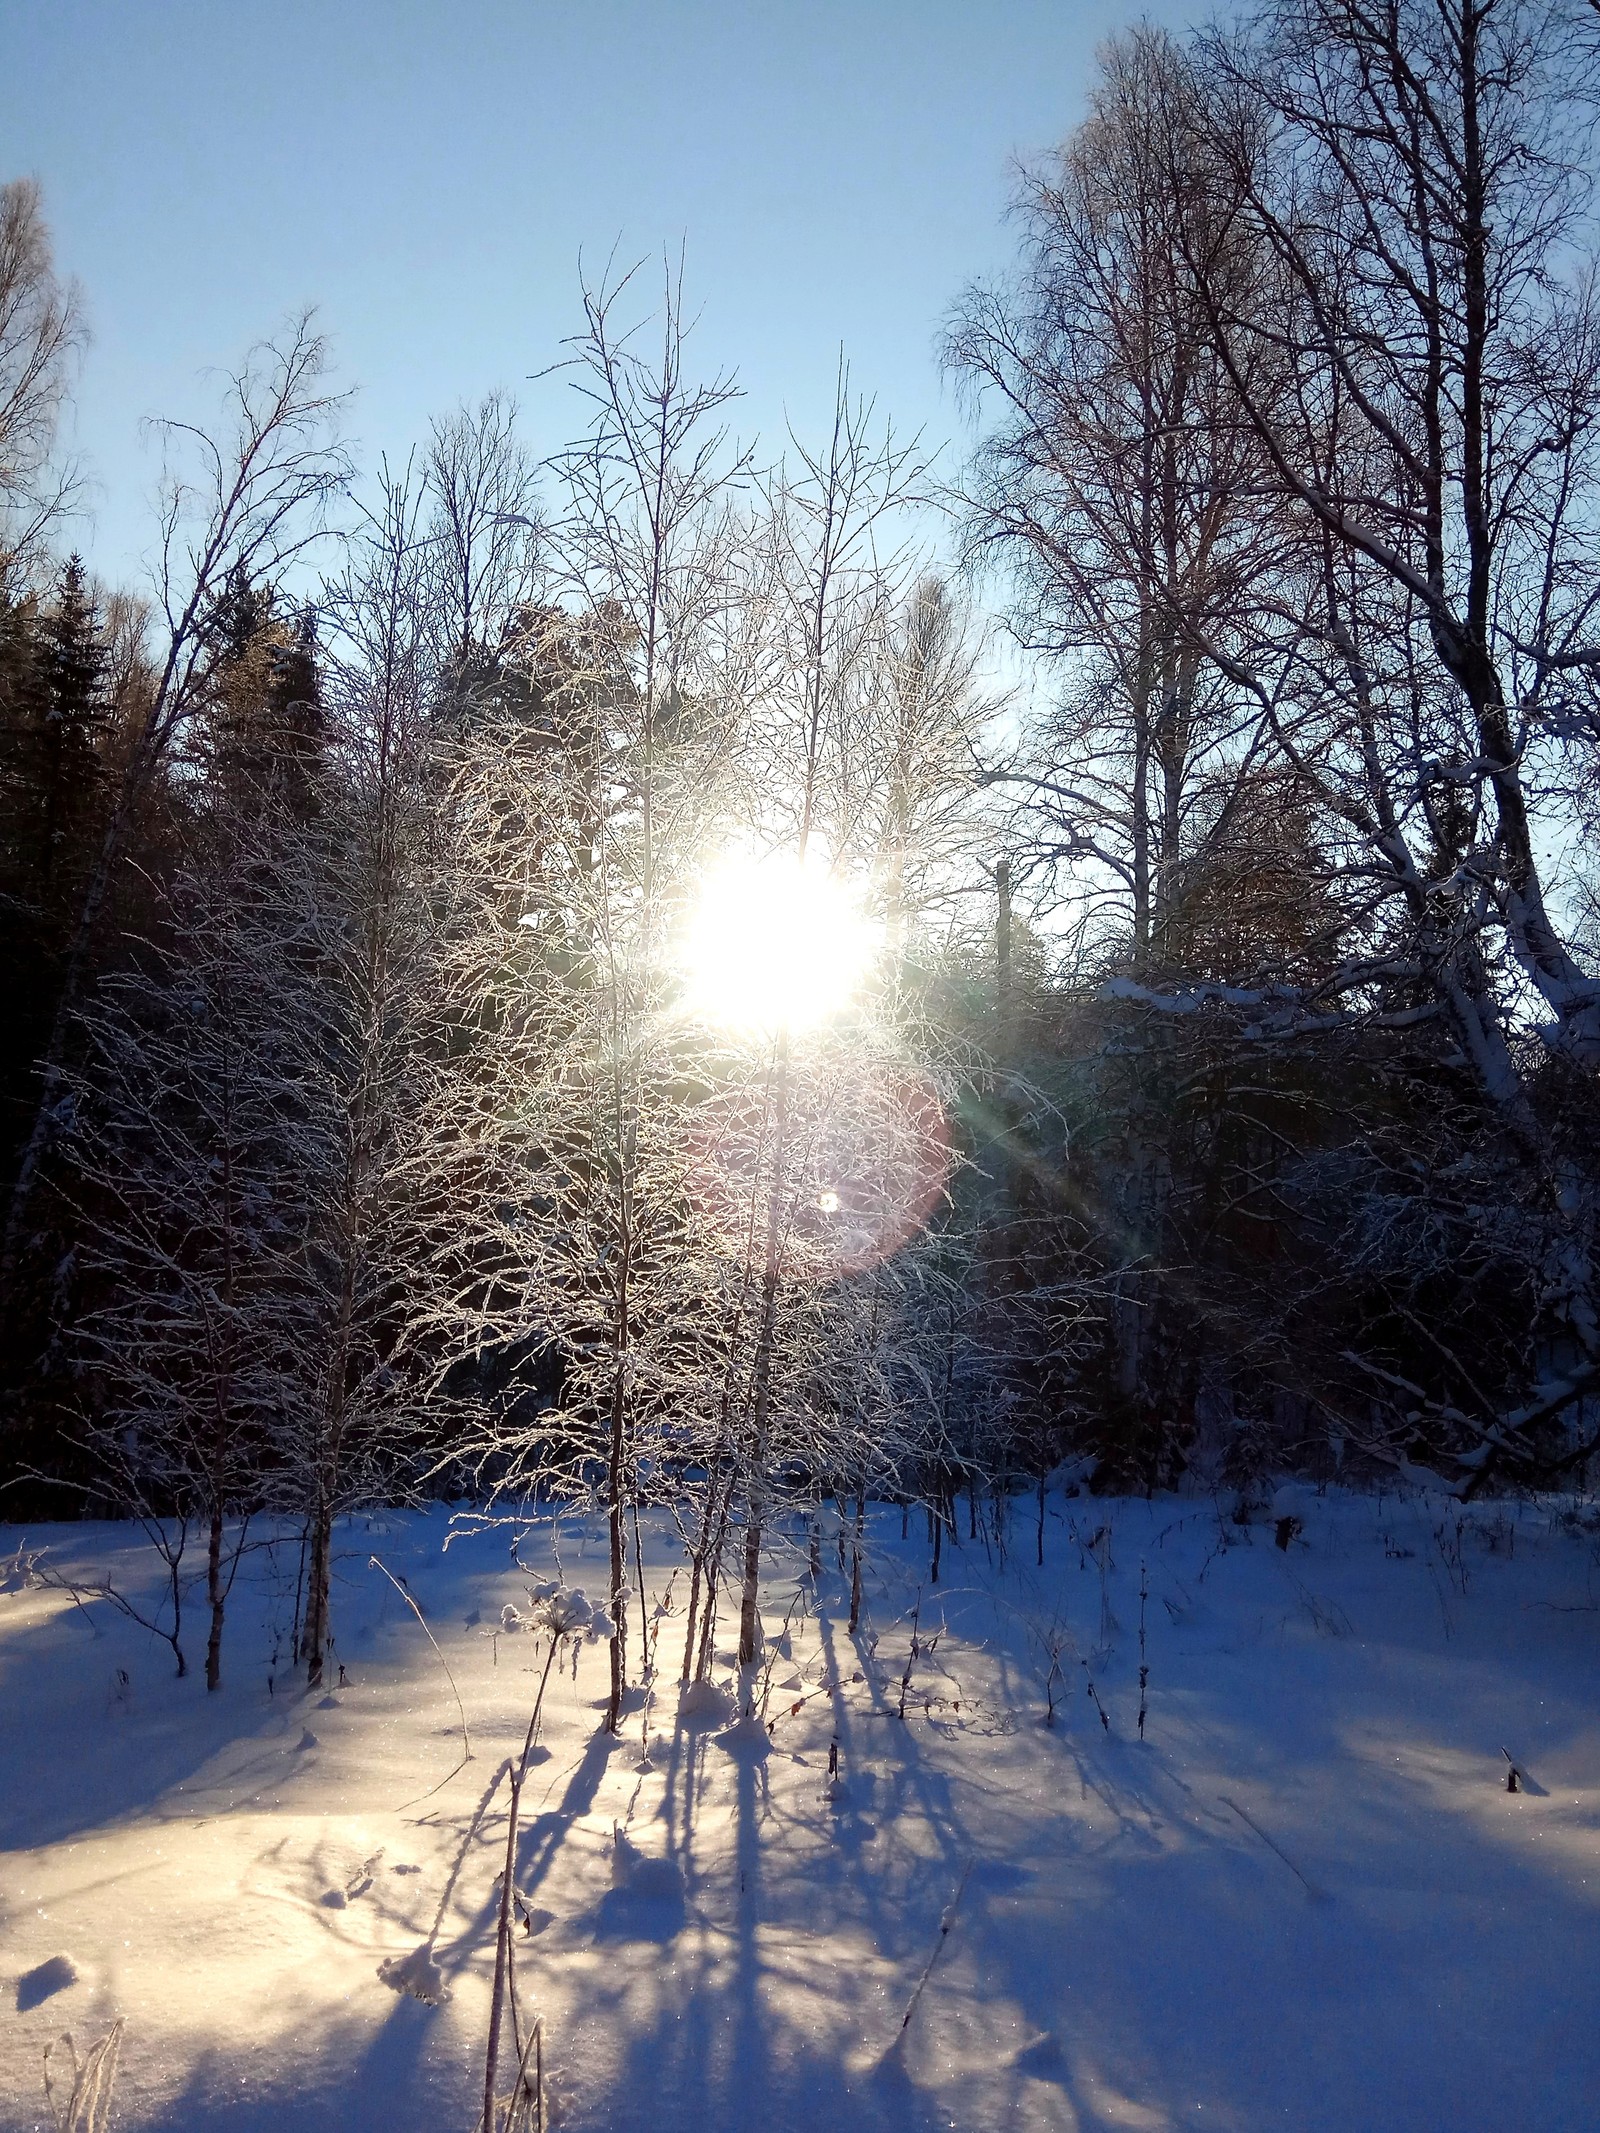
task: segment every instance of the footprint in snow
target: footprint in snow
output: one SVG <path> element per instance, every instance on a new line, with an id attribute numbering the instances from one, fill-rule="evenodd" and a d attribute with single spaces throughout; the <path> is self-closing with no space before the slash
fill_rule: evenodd
<path id="1" fill-rule="evenodd" d="M 371 1887 L 373 1879 L 383 1859 L 383 1852 L 381 1848 L 364 1861 L 346 1885 L 345 1892 L 347 1899 L 352 1900 L 364 1893 Z"/>
<path id="2" fill-rule="evenodd" d="M 323 1907 L 336 1910 L 346 1908 L 348 1904 L 369 1890 L 383 1857 L 382 1849 L 363 1862 L 342 1890 L 330 1889 L 319 1899 Z"/>

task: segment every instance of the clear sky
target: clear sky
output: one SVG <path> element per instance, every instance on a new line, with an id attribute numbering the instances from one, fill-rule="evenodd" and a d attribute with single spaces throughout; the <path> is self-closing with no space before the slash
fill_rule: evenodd
<path id="1" fill-rule="evenodd" d="M 576 324 L 577 264 L 687 245 L 687 291 L 702 313 L 694 344 L 704 370 L 734 365 L 747 392 L 739 427 L 774 439 L 788 413 L 803 431 L 827 408 L 838 349 L 902 427 L 955 438 L 960 425 L 933 356 L 939 318 L 964 282 L 1004 263 L 1010 158 L 1048 147 L 1079 116 L 1099 39 L 1140 12 L 1177 24 L 1199 11 L 1186 0 L 784 0 L 654 0 L 0 0 L 0 177 L 33 172 L 42 182 L 62 268 L 83 282 L 94 337 L 78 396 L 74 438 L 96 480 L 95 523 L 78 533 L 97 570 L 127 578 L 148 544 L 153 466 L 138 431 L 145 414 L 197 415 L 211 403 L 205 376 L 304 301 L 318 304 L 343 380 L 360 388 L 350 421 L 364 459 L 403 454 L 433 415 L 498 384 L 518 392 L 534 448 L 549 450 L 572 424 L 557 387 L 526 385 Z"/>

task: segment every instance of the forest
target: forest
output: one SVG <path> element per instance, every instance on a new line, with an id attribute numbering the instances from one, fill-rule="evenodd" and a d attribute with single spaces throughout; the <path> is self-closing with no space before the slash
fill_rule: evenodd
<path id="1" fill-rule="evenodd" d="M 507 1748 L 505 1865 L 489 1908 L 485 2129 L 636 2121 L 547 2091 L 515 2007 L 520 1810 L 551 1666 L 593 1646 L 596 1739 L 617 1747 L 664 1702 L 757 1760 L 814 1689 L 797 1651 L 825 1582 L 844 1638 L 901 1623 L 885 1694 L 936 1722 L 929 1671 L 976 1560 L 1033 1584 L 1015 1616 L 1048 1733 L 1069 1690 L 1096 1740 L 1132 1733 L 1104 1681 L 1137 1613 L 1139 1744 L 1146 1713 L 1159 1506 L 1292 1566 L 1336 1504 L 1418 1505 L 1447 1640 L 1467 1597 L 1464 1546 L 1506 1551 L 1539 1506 L 1585 1502 L 1600 1441 L 1600 335 L 1594 190 L 1600 14 L 1583 0 L 1272 0 L 1187 34 L 1133 26 L 1105 45 L 1077 128 L 1015 172 L 1008 265 L 928 322 L 967 428 L 955 457 L 902 430 L 841 354 L 831 425 L 747 439 L 735 375 L 698 369 L 694 277 L 670 252 L 578 274 L 568 339 L 528 353 L 570 385 L 571 441 L 536 452 L 509 389 L 464 398 L 397 457 L 360 463 L 334 365 L 338 305 L 285 318 L 165 420 L 148 583 L 101 583 L 73 550 L 82 476 L 63 444 L 93 301 L 57 265 L 42 187 L 20 175 L 0 189 L 0 1510 L 16 1545 L 6 1589 L 154 1651 L 196 1710 L 262 1674 L 261 1580 L 275 1593 L 268 1690 L 335 1703 L 368 1660 L 367 1532 L 410 1534 L 421 1554 L 381 1595 L 394 1633 L 452 1671 L 426 1582 L 555 1536 L 554 1572 L 496 1615 L 495 1680 L 517 1630 L 544 1638 L 532 1725 Z M 1062 2118 L 969 2101 L 966 2125 L 1135 2124 L 1084 2088 Z M 1097 1617 L 1078 1637 L 1038 1580 L 1069 1556 Z M 107 2126 L 113 2053 L 78 2089 L 63 2126 Z M 835 2122 L 920 2126 L 882 2087 Z M 563 1582 L 561 1532 L 591 1549 L 589 1598 Z M 434 1959 L 384 1982 L 433 2005 Z M 1393 2124 L 1489 2124 L 1409 2106 Z M 1300 1593 L 1319 1635 L 1346 1610 Z"/>

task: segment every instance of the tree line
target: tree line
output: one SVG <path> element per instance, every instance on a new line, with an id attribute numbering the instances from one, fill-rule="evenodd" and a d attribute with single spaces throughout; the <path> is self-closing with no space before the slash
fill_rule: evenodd
<path id="1" fill-rule="evenodd" d="M 608 1530 L 613 1708 L 655 1647 L 638 1543 L 641 1505 L 670 1505 L 687 1551 L 683 1681 L 709 1678 L 719 1612 L 737 1611 L 748 1679 L 759 1656 L 761 1565 L 824 1496 L 858 1536 L 871 1497 L 921 1503 L 935 1551 L 967 1520 L 1001 1537 L 1008 1497 L 1073 1457 L 1092 1486 L 1249 1486 L 1269 1471 L 1423 1474 L 1461 1492 L 1581 1478 L 1596 1444 L 1595 1135 L 1600 1016 L 1589 855 L 1597 785 L 1595 431 L 1600 335 L 1590 272 L 1596 18 L 1573 0 L 1281 0 L 1184 42 L 1144 27 L 1108 45 L 1080 127 L 1018 178 L 1014 267 L 952 308 L 944 356 L 971 396 L 975 444 L 954 486 L 840 377 L 832 427 L 769 458 L 738 441 L 735 382 L 696 378 L 675 277 L 589 286 L 567 357 L 582 416 L 574 442 L 536 464 L 503 394 L 441 418 L 404 468 L 357 480 L 310 319 L 252 351 L 212 421 L 169 425 L 153 589 L 113 593 L 60 553 L 74 497 L 53 445 L 82 327 L 28 183 L 0 193 L 0 880 L 7 968 L 4 1415 L 11 1500 L 137 1515 L 170 1561 L 173 1644 L 191 1575 L 202 1579 L 214 1686 L 231 1577 L 258 1518 L 303 1532 L 297 1646 L 312 1681 L 331 1665 L 333 1534 L 349 1509 L 431 1488 L 495 1516 L 541 1502 L 589 1505 Z M 850 1003 L 815 1024 L 710 1013 L 686 985 L 683 944 L 706 884 L 734 852 L 849 891 L 871 929 L 871 965 Z M 979 600 L 992 598 L 1029 662 L 1026 702 L 991 689 Z M 917 545 L 931 503 L 949 513 L 953 564 Z"/>

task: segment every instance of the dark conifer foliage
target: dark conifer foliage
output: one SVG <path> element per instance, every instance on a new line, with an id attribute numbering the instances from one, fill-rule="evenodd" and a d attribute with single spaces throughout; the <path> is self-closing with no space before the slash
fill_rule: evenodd
<path id="1" fill-rule="evenodd" d="M 215 790 L 236 797 L 269 784 L 281 788 L 294 808 L 311 808 L 326 741 L 326 722 L 317 667 L 315 610 L 309 606 L 288 607 L 271 586 L 241 581 L 226 586 L 210 624 L 217 648 L 217 662 L 205 718 L 208 776 Z"/>
<path id="2" fill-rule="evenodd" d="M 108 655 L 81 561 L 70 558 L 48 599 L 14 605 L 0 613 L 0 761 L 0 890 L 7 916 L 4 938 L 8 1041 L 3 1071 L 8 1148 L 16 1130 L 16 1113 L 27 1106 L 32 1062 L 52 1018 L 74 913 L 103 817 L 111 707 L 107 683 Z"/>

